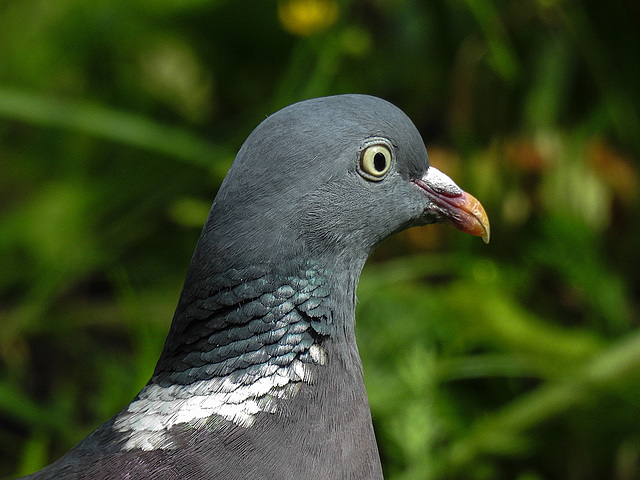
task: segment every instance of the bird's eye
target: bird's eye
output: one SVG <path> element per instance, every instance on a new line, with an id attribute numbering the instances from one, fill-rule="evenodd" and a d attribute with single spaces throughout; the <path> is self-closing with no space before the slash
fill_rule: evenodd
<path id="1" fill-rule="evenodd" d="M 381 180 L 389 170 L 391 163 L 391 152 L 385 145 L 379 144 L 369 146 L 362 152 L 359 165 L 359 173 L 366 179 L 377 181 Z"/>

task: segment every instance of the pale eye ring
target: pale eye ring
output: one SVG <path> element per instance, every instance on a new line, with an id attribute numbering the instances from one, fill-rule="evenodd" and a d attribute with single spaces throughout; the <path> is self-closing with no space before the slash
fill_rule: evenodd
<path id="1" fill-rule="evenodd" d="M 360 175 L 369 180 L 378 181 L 382 180 L 389 170 L 391 165 L 392 157 L 390 149 L 384 144 L 377 143 L 367 146 L 361 153 L 359 165 L 359 170 Z"/>

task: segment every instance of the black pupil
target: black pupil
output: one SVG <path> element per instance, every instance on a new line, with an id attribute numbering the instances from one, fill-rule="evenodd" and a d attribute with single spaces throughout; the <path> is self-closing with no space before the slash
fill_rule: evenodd
<path id="1" fill-rule="evenodd" d="M 376 153 L 373 160 L 374 168 L 379 172 L 383 171 L 385 169 L 386 165 L 386 158 L 384 154 L 380 152 L 379 152 L 377 153 Z"/>

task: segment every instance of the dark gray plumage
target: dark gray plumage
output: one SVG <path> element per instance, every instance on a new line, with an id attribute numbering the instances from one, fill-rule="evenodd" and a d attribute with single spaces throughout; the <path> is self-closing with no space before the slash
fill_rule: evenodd
<path id="1" fill-rule="evenodd" d="M 239 152 L 216 197 L 193 257 L 167 340 L 151 380 L 135 400 L 55 463 L 28 478 L 38 479 L 202 479 L 293 478 L 362 479 L 383 477 L 370 415 L 354 333 L 355 292 L 360 272 L 372 248 L 386 237 L 407 227 L 446 221 L 467 232 L 489 239 L 488 222 L 480 204 L 429 164 L 426 149 L 415 126 L 399 109 L 381 99 L 359 95 L 344 95 L 300 102 L 271 115 L 251 133 Z"/>

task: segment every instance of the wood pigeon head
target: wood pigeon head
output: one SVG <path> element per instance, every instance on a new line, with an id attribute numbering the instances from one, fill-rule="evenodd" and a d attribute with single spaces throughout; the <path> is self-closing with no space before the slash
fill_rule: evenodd
<path id="1" fill-rule="evenodd" d="M 391 234 L 412 226 L 448 222 L 463 231 L 489 240 L 489 222 L 483 208 L 476 199 L 461 189 L 448 177 L 430 165 L 428 155 L 420 134 L 410 119 L 399 109 L 387 101 L 367 95 L 338 95 L 299 102 L 283 109 L 268 117 L 250 134 L 240 150 L 217 195 L 201 241 L 202 246 L 217 244 L 216 254 L 239 251 L 263 259 L 270 256 L 275 260 L 285 255 L 310 255 L 363 263 L 373 247 Z"/>

